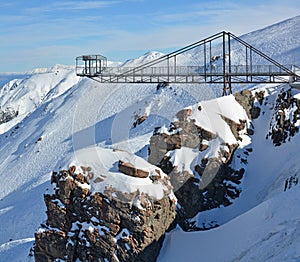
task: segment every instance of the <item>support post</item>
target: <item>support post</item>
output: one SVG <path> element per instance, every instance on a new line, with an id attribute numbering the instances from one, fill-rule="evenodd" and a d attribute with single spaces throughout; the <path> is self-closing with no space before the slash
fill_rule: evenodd
<path id="1" fill-rule="evenodd" d="M 177 67 L 176 62 L 176 56 L 174 56 L 174 78 L 176 83 L 177 70 L 176 65 Z"/>
<path id="2" fill-rule="evenodd" d="M 248 70 L 249 72 L 248 63 L 248 48 L 246 45 L 246 82 L 248 82 L 249 73 Z"/>
<path id="3" fill-rule="evenodd" d="M 207 66 L 206 63 L 207 65 L 206 58 L 206 43 L 204 40 L 204 78 L 206 83 L 206 74 Z"/>
<path id="4" fill-rule="evenodd" d="M 210 54 L 210 57 L 209 58 L 211 62 L 212 58 L 212 52 L 211 41 L 209 42 L 209 46 L 210 52 L 209 50 Z M 212 83 L 212 68 L 210 65 L 210 80 Z"/>
<path id="5" fill-rule="evenodd" d="M 253 71 L 252 64 L 252 49 L 250 46 L 250 80 L 252 83 L 252 78 L 253 74 L 252 69 Z"/>
<path id="6" fill-rule="evenodd" d="M 223 96 L 226 95 L 226 45 L 225 32 L 223 32 L 223 80 L 224 84 L 223 89 Z"/>
<path id="7" fill-rule="evenodd" d="M 229 93 L 232 94 L 231 79 L 231 72 L 232 74 L 231 67 L 231 46 L 230 37 L 230 33 L 227 33 L 228 39 L 228 56 L 229 70 L 228 83 Z"/>

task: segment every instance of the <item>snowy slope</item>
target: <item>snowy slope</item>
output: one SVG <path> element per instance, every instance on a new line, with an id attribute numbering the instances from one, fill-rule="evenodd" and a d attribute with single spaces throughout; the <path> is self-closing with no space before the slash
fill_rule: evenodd
<path id="1" fill-rule="evenodd" d="M 74 76 L 75 75 L 74 70 L 71 70 L 62 66 L 55 66 L 46 72 L 34 74 L 23 79 L 16 79 L 9 82 L 0 89 L 0 109 L 5 110 L 12 110 L 18 113 L 17 117 L 8 123 L 0 126 L 0 133 L 3 133 L 21 121 L 29 114 L 38 108 L 42 104 L 44 104 L 63 93 L 68 89 L 79 81 L 79 78 Z"/>
<path id="2" fill-rule="evenodd" d="M 300 233 L 299 216 L 300 212 L 299 203 L 300 199 L 299 188 L 295 188 L 288 192 L 280 193 L 275 197 L 263 202 L 252 209 L 233 219 L 221 227 L 205 231 L 195 233 L 187 233 L 177 229 L 168 234 L 166 239 L 158 261 L 176 261 L 180 262 L 187 261 L 193 262 L 204 261 L 210 261 L 215 262 L 222 261 L 226 262 L 231 261 L 273 261 L 299 261 L 300 256 L 299 245 Z"/>
<path id="3" fill-rule="evenodd" d="M 281 64 L 288 66 L 293 64 L 298 66 L 300 63 L 300 51 L 299 53 L 300 40 L 298 36 L 300 29 L 300 16 L 298 16 L 284 21 L 259 30 L 240 36 L 239 37 L 246 42 Z M 240 65 L 245 63 L 245 48 L 235 41 L 231 41 L 231 63 L 234 65 Z M 191 51 L 191 59 L 195 64 L 197 61 L 196 57 L 201 57 L 202 50 L 201 48 L 197 48 Z M 222 56 L 222 46 L 218 45 L 212 48 L 212 56 Z M 266 63 L 263 60 L 261 64 Z M 230 32 L 234 34 L 236 32 Z M 259 59 L 254 57 L 254 59 Z"/>
<path id="4" fill-rule="evenodd" d="M 169 233 L 158 261 L 199 261 L 199 257 L 205 261 L 298 261 L 300 256 L 299 249 L 299 222 L 300 208 L 297 202 L 300 196 L 299 186 L 292 183 L 291 189 L 284 192 L 285 182 L 294 177 L 299 178 L 300 170 L 299 160 L 300 156 L 299 149 L 300 138 L 299 134 L 294 137 L 287 143 L 275 148 L 271 141 L 265 138 L 269 130 L 269 124 L 272 120 L 273 106 L 280 89 L 261 87 L 267 94 L 267 100 L 262 109 L 263 114 L 259 119 L 251 120 L 255 133 L 245 146 L 237 149 L 232 163 L 234 167 L 242 165 L 241 158 L 246 156 L 247 161 L 245 178 L 242 183 L 242 193 L 240 198 L 234 201 L 234 204 L 228 207 L 202 212 L 195 218 L 196 224 L 200 226 L 221 225 L 220 227 L 204 232 L 196 232 L 189 234 L 183 232 L 178 229 Z M 253 149 L 248 156 L 247 148 Z M 294 95 L 299 94 L 299 90 L 294 91 Z M 288 88 L 288 85 L 281 88 Z"/>
<path id="5" fill-rule="evenodd" d="M 84 154 L 84 159 L 78 157 L 88 148 L 100 152 L 102 159 L 108 158 L 99 169 L 109 171 L 117 159 L 111 148 L 129 151 L 139 164 L 147 158 L 147 145 L 155 127 L 169 124 L 176 112 L 184 108 L 214 97 L 215 93 L 207 86 L 200 87 L 195 85 L 181 85 L 169 87 L 156 91 L 156 85 L 133 85 L 101 84 L 88 79 L 80 79 L 76 77 L 72 68 L 57 66 L 50 70 L 11 81 L 0 89 L 0 108 L 12 107 L 20 113 L 11 121 L 0 125 L 0 177 L 1 181 L 0 200 L 0 261 L 34 261 L 28 255 L 34 241 L 34 233 L 46 218 L 43 195 L 50 187 L 50 178 L 52 171 L 56 171 L 75 163 L 79 165 L 78 159 L 90 163 L 88 157 L 91 153 Z M 260 137 L 265 137 L 272 112 L 271 105 L 277 95 L 277 90 L 269 87 L 265 91 L 269 94 L 269 103 L 265 105 L 265 114 L 254 123 L 256 134 L 250 142 L 255 151 L 248 158 L 248 173 L 243 182 L 243 195 L 230 207 L 205 212 L 195 218 L 198 224 L 214 221 L 224 226 L 206 232 L 184 233 L 179 229 L 169 233 L 159 261 L 182 261 L 181 258 L 191 261 L 198 261 L 203 253 L 203 261 L 218 261 L 218 252 L 209 249 L 211 242 L 223 249 L 221 253 L 229 262 L 242 257 L 246 261 L 257 257 L 262 253 L 267 254 L 275 251 L 272 246 L 263 246 L 267 239 L 271 239 L 271 243 L 279 246 L 282 253 L 278 253 L 272 261 L 297 260 L 300 240 L 299 225 L 295 221 L 300 212 L 296 207 L 288 212 L 281 208 L 287 201 L 292 208 L 299 199 L 299 185 L 283 193 L 284 180 L 295 174 L 299 174 L 298 153 L 299 135 L 290 142 L 276 149 L 268 139 L 261 142 Z M 293 30 L 299 30 L 300 19 L 297 17 L 292 20 L 246 36 L 249 43 L 255 42 L 270 51 L 270 55 L 277 55 L 283 61 L 289 55 L 298 54 L 300 43 Z M 162 55 L 152 52 L 136 60 L 128 61 L 125 66 L 136 65 Z M 213 109 L 214 101 L 207 101 L 208 108 L 217 115 L 220 111 Z M 272 29 L 272 37 L 265 40 L 260 35 Z M 143 115 L 147 116 L 145 121 L 135 126 L 136 120 Z M 190 61 L 194 55 L 186 55 L 181 61 Z M 283 239 L 291 242 L 288 251 L 284 250 L 286 243 Z M 277 32 L 279 41 L 274 49 L 272 43 L 277 38 Z M 235 110 L 226 112 L 234 119 Z M 242 240 L 245 235 L 249 237 L 237 244 L 235 239 Z M 240 148 L 236 155 L 243 154 L 244 150 Z M 238 166 L 239 157 L 234 160 Z M 256 228 L 253 235 L 251 228 Z"/>
<path id="6" fill-rule="evenodd" d="M 284 65 L 288 65 L 293 64 L 300 65 L 300 40 L 298 36 L 300 31 L 300 15 L 298 16 L 287 20 L 253 32 L 245 35 L 241 37 L 244 41 L 248 42 L 267 55 L 271 57 L 280 63 Z"/>
<path id="7" fill-rule="evenodd" d="M 68 168 L 68 164 L 74 156 L 74 149 L 83 151 L 86 147 L 97 146 L 112 148 L 112 141 L 120 144 L 113 147 L 123 149 L 146 157 L 147 153 L 146 145 L 155 127 L 170 117 L 164 113 L 166 104 L 172 103 L 175 112 L 201 99 L 201 93 L 196 97 L 189 93 L 190 88 L 192 93 L 197 93 L 198 87 L 190 87 L 186 90 L 182 88 L 170 89 L 156 91 L 156 86 L 138 85 L 131 86 L 117 85 L 101 85 L 89 79 L 82 79 L 79 83 L 72 70 L 61 76 L 61 79 L 56 79 L 56 75 L 52 74 L 54 86 L 47 93 L 49 98 L 35 107 L 32 112 L 14 127 L 0 136 L 1 153 L 0 158 L 0 176 L 2 183 L 0 195 L 0 222 L 1 226 L 0 243 L 0 260 L 23 261 L 19 256 L 12 260 L 13 253 L 18 252 L 23 259 L 29 252 L 29 242 L 33 244 L 33 234 L 46 218 L 45 207 L 42 196 L 50 186 L 50 178 L 52 171 Z M 133 128 L 135 113 L 148 111 L 149 117 L 142 125 Z M 73 74 L 73 81 L 64 92 L 57 94 L 56 83 L 65 83 Z M 37 75 L 29 80 L 36 81 L 32 86 L 44 86 L 49 80 L 49 74 L 44 74 L 46 82 L 40 82 L 42 75 Z M 5 130 L 10 123 L 3 124 Z M 39 92 L 36 99 L 40 99 Z M 131 137 L 137 133 L 137 137 Z M 130 136 L 132 140 L 126 140 Z"/>

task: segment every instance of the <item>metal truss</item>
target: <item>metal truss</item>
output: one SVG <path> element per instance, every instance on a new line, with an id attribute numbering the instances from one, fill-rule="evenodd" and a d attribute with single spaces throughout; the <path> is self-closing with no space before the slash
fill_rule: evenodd
<path id="1" fill-rule="evenodd" d="M 292 83 L 300 79 L 300 76 L 292 70 L 293 66 L 282 65 L 270 57 L 231 33 L 224 31 L 160 57 L 156 59 L 136 67 L 106 67 L 107 60 L 104 56 L 98 55 L 93 55 L 81 56 L 76 58 L 76 75 L 88 77 L 102 83 L 159 83 L 163 82 L 172 83 L 208 83 L 223 84 L 223 95 L 232 92 L 231 84 L 276 83 Z M 183 63 L 186 56 L 192 56 L 196 62 L 192 65 Z"/>

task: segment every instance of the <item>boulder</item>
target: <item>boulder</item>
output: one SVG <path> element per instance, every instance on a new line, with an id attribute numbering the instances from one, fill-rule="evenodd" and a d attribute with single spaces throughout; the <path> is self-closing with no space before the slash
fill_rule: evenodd
<path id="1" fill-rule="evenodd" d="M 176 202 L 169 196 L 172 189 L 167 178 L 161 176 L 160 171 L 156 171 L 156 179 L 165 186 L 165 196 L 161 199 L 155 199 L 144 192 L 120 192 L 112 187 L 108 187 L 102 192 L 91 192 L 88 186 L 82 186 L 82 182 L 86 181 L 84 174 L 74 173 L 77 168 L 70 168 L 69 171 L 54 172 L 51 179 L 54 189 L 53 194 L 48 194 L 44 196 L 47 209 L 47 222 L 35 233 L 35 245 L 34 252 L 35 260 L 41 262 L 61 260 L 66 261 L 100 261 L 121 262 L 130 261 L 134 262 L 143 261 L 155 262 L 158 255 L 166 232 L 175 219 Z M 131 164 L 121 162 L 120 168 L 126 168 L 126 172 L 134 173 L 139 176 L 146 177 L 146 171 L 134 169 Z"/>
<path id="2" fill-rule="evenodd" d="M 141 178 L 145 178 L 148 177 L 149 173 L 150 172 L 139 169 L 135 167 L 130 163 L 129 162 L 125 163 L 124 162 L 120 160 L 118 164 L 118 168 L 120 172 L 129 176 Z"/>

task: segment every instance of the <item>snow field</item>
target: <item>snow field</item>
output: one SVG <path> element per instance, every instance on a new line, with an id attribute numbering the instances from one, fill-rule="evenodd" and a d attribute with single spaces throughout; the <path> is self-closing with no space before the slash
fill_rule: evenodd
<path id="1" fill-rule="evenodd" d="M 62 66 L 56 66 L 52 69 L 13 80 L 0 89 L 0 108 L 11 107 L 19 111 L 19 116 L 7 123 L 0 125 L 0 177 L 1 181 L 0 200 L 0 261 L 34 261 L 28 255 L 33 244 L 34 233 L 46 219 L 43 195 L 51 187 L 50 182 L 51 172 L 67 168 L 71 165 L 90 165 L 97 174 L 109 173 L 110 176 L 104 184 L 91 184 L 92 190 L 103 190 L 104 185 L 113 185 L 122 190 L 131 191 L 141 187 L 145 191 L 157 197 L 161 197 L 161 186 L 154 187 L 147 178 L 142 181 L 127 177 L 117 172 L 115 163 L 121 158 L 151 170 L 155 168 L 145 162 L 149 140 L 155 127 L 162 126 L 168 127 L 177 111 L 190 106 L 199 124 L 220 135 L 221 140 L 215 144 L 209 144 L 211 155 L 224 141 L 231 142 L 236 141 L 221 118 L 220 113 L 238 122 L 240 118 L 249 121 L 241 107 L 230 96 L 217 100 L 205 101 L 217 95 L 209 86 L 180 85 L 157 91 L 155 85 L 101 85 L 88 79 L 80 79 L 75 76 L 73 69 Z M 241 161 L 246 149 L 254 149 L 247 157 L 247 170 L 242 183 L 242 195 L 231 206 L 204 212 L 193 219 L 199 224 L 218 223 L 220 227 L 204 232 L 184 233 L 178 228 L 167 235 L 159 261 L 300 261 L 299 248 L 300 239 L 299 228 L 299 186 L 295 186 L 283 193 L 285 179 L 300 173 L 299 154 L 299 134 L 287 143 L 275 148 L 270 140 L 264 139 L 269 130 L 269 124 L 272 118 L 272 104 L 277 98 L 277 89 L 269 86 L 262 86 L 269 99 L 263 104 L 261 117 L 252 121 L 255 134 L 249 138 L 245 136 L 231 164 L 237 167 L 244 167 Z M 283 63 L 300 63 L 298 34 L 300 22 L 300 16 L 293 19 L 244 36 L 245 41 L 256 44 L 259 49 Z M 172 153 L 172 159 L 188 171 L 191 164 L 197 157 L 193 150 L 184 149 Z M 148 115 L 144 123 L 133 128 L 135 116 Z M 148 59 L 146 55 L 138 60 L 129 61 L 133 66 Z M 194 58 L 194 53 L 181 58 L 184 63 Z M 204 111 L 196 111 L 199 101 Z M 294 90 L 293 96 L 299 97 L 299 90 Z M 161 54 L 149 53 L 151 59 Z M 235 91 L 245 87 L 239 86 Z"/>

